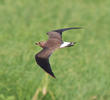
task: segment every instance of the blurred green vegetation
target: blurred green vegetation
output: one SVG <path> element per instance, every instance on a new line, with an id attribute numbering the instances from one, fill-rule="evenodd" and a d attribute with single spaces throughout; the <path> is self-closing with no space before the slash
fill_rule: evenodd
<path id="1" fill-rule="evenodd" d="M 0 100 L 30 100 L 34 97 L 38 100 L 110 100 L 110 40 L 110 0 L 67 0 L 69 1 L 63 0 L 54 1 L 50 0 L 0 0 Z M 72 30 L 64 32 L 63 37 L 64 41 L 75 41 L 78 43 L 73 47 L 69 48 L 65 48 L 57 51 L 51 56 L 50 60 L 53 71 L 57 79 L 54 79 L 46 74 L 35 62 L 34 55 L 42 49 L 36 46 L 34 42 L 41 41 L 49 39 L 45 33 L 51 30 L 56 29 L 71 27 L 75 27 L 76 26 L 81 26 L 85 28 L 81 30 Z"/>

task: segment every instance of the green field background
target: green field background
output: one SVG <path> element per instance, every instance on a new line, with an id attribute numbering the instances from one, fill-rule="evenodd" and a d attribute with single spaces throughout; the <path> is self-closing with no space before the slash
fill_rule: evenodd
<path id="1" fill-rule="evenodd" d="M 110 100 L 110 0 L 50 0 L 0 0 L 0 100 Z M 63 39 L 66 41 L 75 41 L 78 43 L 73 47 L 65 48 L 58 50 L 51 56 L 50 61 L 53 71 L 57 79 L 54 79 L 45 73 L 36 63 L 34 58 L 35 54 L 41 50 L 41 48 L 35 45 L 35 42 L 46 40 L 48 39 L 46 32 L 56 29 L 71 27 L 77 27 L 80 26 L 84 29 L 76 30 L 70 30 L 63 33 Z"/>

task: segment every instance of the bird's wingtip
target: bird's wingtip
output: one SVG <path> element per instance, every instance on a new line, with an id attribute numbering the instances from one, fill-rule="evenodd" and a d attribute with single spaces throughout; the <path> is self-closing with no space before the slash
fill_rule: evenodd
<path id="1" fill-rule="evenodd" d="M 53 75 L 52 77 L 56 79 L 55 75 L 54 77 Z"/>
<path id="2" fill-rule="evenodd" d="M 52 71 L 51 73 L 47 72 L 50 76 L 56 79 L 55 75 L 54 75 Z"/>

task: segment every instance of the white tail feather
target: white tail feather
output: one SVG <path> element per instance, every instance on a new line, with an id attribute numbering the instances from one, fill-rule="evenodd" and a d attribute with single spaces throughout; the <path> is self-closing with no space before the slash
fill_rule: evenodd
<path id="1" fill-rule="evenodd" d="M 66 47 L 72 43 L 70 42 L 63 42 L 63 44 L 61 44 L 60 48 L 62 48 Z"/>

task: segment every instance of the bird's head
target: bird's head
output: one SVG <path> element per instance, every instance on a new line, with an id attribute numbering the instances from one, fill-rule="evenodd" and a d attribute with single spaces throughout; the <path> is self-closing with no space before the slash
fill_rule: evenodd
<path id="1" fill-rule="evenodd" d="M 38 45 L 43 48 L 45 47 L 45 42 L 38 42 L 34 44 Z"/>

